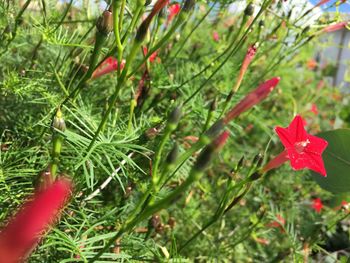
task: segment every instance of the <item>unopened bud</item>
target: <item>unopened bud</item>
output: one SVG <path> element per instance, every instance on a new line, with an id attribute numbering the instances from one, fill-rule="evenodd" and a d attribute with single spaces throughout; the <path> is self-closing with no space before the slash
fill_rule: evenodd
<path id="1" fill-rule="evenodd" d="M 218 151 L 223 147 L 227 140 L 229 136 L 229 132 L 225 131 L 219 135 L 212 143 L 203 149 L 198 157 L 196 162 L 193 168 L 197 171 L 202 172 L 208 167 L 211 162 L 212 157 L 214 153 Z"/>
<path id="2" fill-rule="evenodd" d="M 173 111 L 169 114 L 168 119 L 168 124 L 169 128 L 173 130 L 175 129 L 177 125 L 180 120 L 182 114 L 180 105 L 179 107 L 178 105 L 177 107 L 175 107 Z"/>
<path id="3" fill-rule="evenodd" d="M 258 172 L 255 172 L 249 177 L 251 181 L 254 181 L 259 179 L 262 175 L 262 173 L 261 173 L 257 171 Z"/>
<path id="4" fill-rule="evenodd" d="M 166 12 L 167 14 L 167 10 L 166 8 L 162 8 L 159 13 L 158 16 L 158 23 L 161 24 L 163 23 L 167 15 Z"/>
<path id="5" fill-rule="evenodd" d="M 247 16 L 252 16 L 254 13 L 254 5 L 251 3 L 249 3 L 244 11 L 244 15 Z"/>
<path id="6" fill-rule="evenodd" d="M 165 7 L 167 5 L 168 1 L 166 0 L 159 0 L 154 4 L 153 8 L 147 17 L 141 24 L 137 31 L 135 38 L 136 43 L 141 44 L 144 40 L 147 34 L 148 29 L 151 22 L 154 16 L 161 11 L 161 9 Z"/>
<path id="7" fill-rule="evenodd" d="M 224 121 L 221 119 L 217 121 L 205 132 L 205 135 L 211 139 L 216 137 L 221 131 L 224 127 Z"/>
<path id="8" fill-rule="evenodd" d="M 261 27 L 261 28 L 265 26 L 265 22 L 262 20 L 260 20 L 259 23 L 259 27 Z"/>
<path id="9" fill-rule="evenodd" d="M 52 127 L 63 132 L 65 131 L 66 127 L 65 122 L 62 116 L 62 113 L 60 109 L 58 109 L 54 118 L 52 125 Z"/>
<path id="10" fill-rule="evenodd" d="M 171 164 L 175 162 L 178 156 L 179 148 L 177 143 L 175 143 L 172 149 L 169 153 L 166 159 L 166 163 L 169 164 Z"/>
<path id="11" fill-rule="evenodd" d="M 238 162 L 236 166 L 236 171 L 240 169 L 243 165 L 244 164 L 245 158 L 243 155 Z"/>
<path id="12" fill-rule="evenodd" d="M 138 29 L 135 37 L 135 41 L 139 43 L 142 43 L 144 41 L 145 37 L 146 37 L 150 22 L 148 19 L 145 19 L 141 24 Z"/>
<path id="13" fill-rule="evenodd" d="M 263 155 L 260 153 L 256 155 L 255 156 L 253 160 L 253 165 L 257 166 L 255 167 L 260 167 L 262 163 L 263 159 Z"/>
<path id="14" fill-rule="evenodd" d="M 182 9 L 184 12 L 188 12 L 192 10 L 194 7 L 196 3 L 196 1 L 194 0 L 185 0 L 185 2 Z"/>
<path id="15" fill-rule="evenodd" d="M 96 25 L 97 28 L 100 33 L 107 35 L 113 30 L 113 19 L 112 12 L 105 10 L 102 14 L 98 19 Z"/>
<path id="16" fill-rule="evenodd" d="M 193 168 L 197 171 L 204 171 L 209 165 L 211 161 L 214 151 L 213 152 L 213 147 L 210 145 L 203 149 L 198 157 L 196 162 Z"/>
<path id="17" fill-rule="evenodd" d="M 210 108 L 208 109 L 212 112 L 216 110 L 217 106 L 217 100 L 215 99 L 210 103 Z"/>
<path id="18" fill-rule="evenodd" d="M 306 26 L 302 31 L 301 33 L 302 35 L 306 33 L 310 30 L 310 26 Z"/>

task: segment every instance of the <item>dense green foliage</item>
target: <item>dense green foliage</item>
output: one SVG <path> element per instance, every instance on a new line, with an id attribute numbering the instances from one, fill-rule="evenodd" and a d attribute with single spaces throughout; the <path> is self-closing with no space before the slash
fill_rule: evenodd
<path id="1" fill-rule="evenodd" d="M 140 45 L 136 48 L 135 58 L 131 58 L 137 30 L 142 22 L 141 13 L 151 11 L 151 6 L 142 7 L 139 1 L 126 1 L 126 7 L 118 6 L 123 18 L 120 29 L 123 52 L 117 48 L 114 31 L 107 36 L 97 54 L 97 64 L 92 63 L 97 34 L 96 21 L 103 11 L 89 1 L 82 1 L 84 5 L 35 0 L 25 9 L 26 1 L 0 1 L 0 57 L 0 131 L 1 135 L 0 168 L 0 221 L 3 226 L 35 187 L 39 175 L 52 161 L 53 137 L 64 138 L 58 166 L 58 171 L 74 179 L 75 187 L 74 196 L 59 221 L 46 236 L 31 256 L 29 262 L 89 262 L 121 229 L 125 230 L 101 256 L 100 262 L 172 261 L 179 262 L 301 262 L 307 258 L 316 262 L 343 260 L 349 255 L 350 242 L 346 209 L 335 209 L 347 196 L 337 196 L 321 189 L 307 171 L 293 171 L 287 164 L 251 183 L 247 190 L 242 183 L 261 167 L 256 156 L 261 153 L 264 164 L 283 149 L 273 130 L 276 125 L 287 127 L 295 114 L 301 114 L 307 122 L 307 129 L 311 134 L 349 126 L 349 112 L 343 109 L 347 99 L 325 79 L 326 71 L 320 64 L 313 66 L 314 47 L 318 40 L 316 33 L 333 19 L 318 20 L 307 29 L 302 23 L 295 23 L 303 13 L 292 19 L 283 10 L 284 1 L 265 0 L 261 5 L 255 4 L 255 13 L 247 18 L 243 12 L 229 13 L 226 0 L 215 5 L 200 1 L 160 48 L 154 63 L 145 59 Z M 203 133 L 212 101 L 217 100 L 209 125 L 222 116 L 226 99 L 235 83 L 248 47 L 257 43 L 257 52 L 238 91 L 229 102 L 229 110 L 260 83 L 275 76 L 281 77 L 280 83 L 267 99 L 241 115 L 227 126 L 230 136 L 226 144 L 214 157 L 203 175 L 150 216 L 141 217 L 152 204 L 156 204 L 178 189 L 187 179 L 203 145 L 182 164 L 175 174 L 165 159 L 176 143 L 179 148 L 179 156 L 183 156 Z M 86 78 L 86 67 L 93 69 L 108 56 L 127 59 L 125 81 L 122 72 L 114 72 L 95 79 Z M 176 17 L 167 27 L 158 15 L 154 19 L 142 45 L 151 50 L 177 22 Z M 167 132 L 170 112 L 178 105 L 182 105 L 182 115 L 175 130 Z M 50 125 L 59 106 L 67 127 L 65 131 L 54 130 Z M 160 152 L 158 176 L 168 176 L 162 187 L 153 181 L 155 156 Z M 323 199 L 325 206 L 319 214 L 311 207 L 314 197 Z M 212 224 L 190 243 L 185 243 L 208 222 Z M 237 203 L 222 215 L 219 210 L 230 203 L 225 197 Z M 134 217 L 143 219 L 129 229 L 123 229 Z M 111 181 L 95 195 L 91 195 L 111 176 Z M 318 115 L 311 111 L 312 104 L 318 105 Z M 75 98 L 65 99 L 78 87 Z M 150 76 L 140 85 L 145 70 Z M 213 38 L 213 32 L 218 32 L 219 40 Z M 245 160 L 237 166 L 243 155 Z"/>

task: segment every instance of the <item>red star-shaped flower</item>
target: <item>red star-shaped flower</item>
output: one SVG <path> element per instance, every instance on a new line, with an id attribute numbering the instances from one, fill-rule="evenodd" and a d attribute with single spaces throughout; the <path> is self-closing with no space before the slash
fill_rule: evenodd
<path id="1" fill-rule="evenodd" d="M 320 198 L 317 198 L 313 200 L 312 207 L 317 213 L 320 213 L 323 207 L 323 204 Z"/>
<path id="2" fill-rule="evenodd" d="M 279 137 L 282 143 L 286 149 L 287 157 L 290 161 L 291 166 L 295 170 L 300 170 L 306 168 L 310 169 L 326 177 L 326 172 L 322 158 L 322 154 L 328 144 L 326 140 L 309 134 L 305 131 L 302 119 L 300 115 L 297 115 L 290 124 L 287 128 L 277 127 L 276 126 L 275 130 Z"/>

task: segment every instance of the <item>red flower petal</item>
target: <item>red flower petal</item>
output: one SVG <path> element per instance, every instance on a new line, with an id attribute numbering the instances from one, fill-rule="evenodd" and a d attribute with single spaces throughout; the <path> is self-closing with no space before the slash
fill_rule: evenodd
<path id="1" fill-rule="evenodd" d="M 316 136 L 311 135 L 307 134 L 309 135 L 307 137 L 310 142 L 305 148 L 304 151 L 308 153 L 312 153 L 314 154 L 321 155 L 328 145 L 328 142 L 325 140 Z"/>
<path id="2" fill-rule="evenodd" d="M 275 130 L 285 148 L 293 147 L 294 143 L 294 142 L 291 138 L 289 131 L 287 128 L 277 127 L 276 126 Z"/>
<path id="3" fill-rule="evenodd" d="M 288 127 L 288 129 L 291 134 L 292 138 L 294 138 L 294 143 L 297 142 L 305 141 L 307 138 L 307 134 L 304 128 L 303 120 L 300 115 L 296 115 L 295 117 Z"/>
<path id="4" fill-rule="evenodd" d="M 287 151 L 287 156 L 293 169 L 295 170 L 299 170 L 307 168 L 321 174 L 321 175 L 326 176 L 326 171 L 322 157 L 322 154 L 328 144 L 328 142 L 321 138 L 307 134 L 304 128 L 303 121 L 301 117 L 298 114 L 287 128 L 277 127 L 276 126 L 275 130 L 279 137 L 282 143 L 285 147 Z"/>
<path id="5" fill-rule="evenodd" d="M 312 207 L 317 213 L 320 213 L 323 207 L 323 204 L 320 198 L 317 198 L 313 200 Z"/>
<path id="6" fill-rule="evenodd" d="M 97 68 L 95 70 L 92 74 L 91 78 L 94 79 L 114 71 L 118 70 L 118 67 L 121 69 L 123 69 L 125 65 L 125 60 L 122 60 L 120 66 L 118 66 L 118 61 L 113 57 L 109 57 L 104 61 L 103 61 L 101 65 Z"/>

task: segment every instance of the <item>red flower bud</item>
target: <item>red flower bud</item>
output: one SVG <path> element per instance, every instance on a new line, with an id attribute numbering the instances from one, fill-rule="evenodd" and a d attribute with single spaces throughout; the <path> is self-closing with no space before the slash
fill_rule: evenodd
<path id="1" fill-rule="evenodd" d="M 280 79 L 279 77 L 275 77 L 263 83 L 257 88 L 244 97 L 232 110 L 227 113 L 224 119 L 224 123 L 226 124 L 238 116 L 263 100 L 264 100 L 277 85 L 279 83 Z"/>
<path id="2" fill-rule="evenodd" d="M 114 71 L 117 71 L 118 69 L 122 70 L 124 68 L 125 64 L 125 60 L 122 60 L 122 61 L 119 66 L 118 60 L 113 57 L 109 57 L 99 66 L 98 66 L 92 74 L 92 75 L 91 79 L 95 79 L 99 77 Z"/>
<path id="3" fill-rule="evenodd" d="M 336 31 L 344 28 L 348 25 L 348 21 L 343 21 L 345 22 L 341 22 L 336 24 L 330 25 L 324 28 L 323 28 L 322 32 L 327 32 L 327 33 Z"/>

